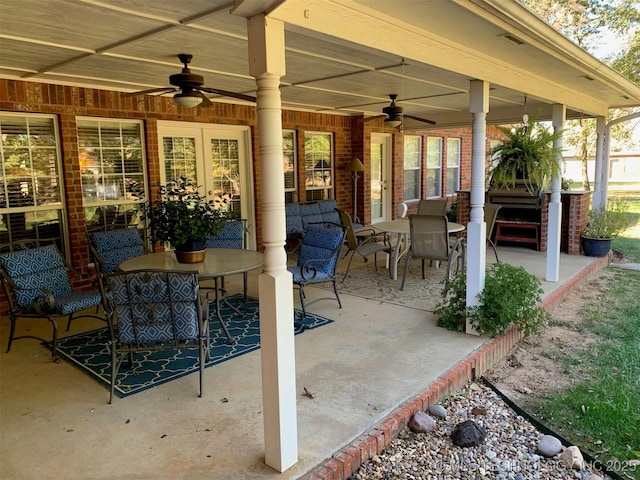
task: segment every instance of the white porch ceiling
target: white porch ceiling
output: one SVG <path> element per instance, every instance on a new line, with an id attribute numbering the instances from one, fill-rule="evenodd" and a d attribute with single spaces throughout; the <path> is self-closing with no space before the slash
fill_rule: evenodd
<path id="1" fill-rule="evenodd" d="M 245 12 L 268 11 L 269 15 L 285 23 L 286 73 L 281 82 L 283 108 L 349 115 L 378 115 L 389 102 L 388 94 L 397 93 L 406 114 L 436 120 L 438 128 L 470 124 L 468 91 L 470 79 L 490 81 L 490 111 L 487 118 L 490 123 L 518 122 L 522 116 L 525 94 L 529 116 L 539 111 L 541 120 L 550 117 L 552 103 L 565 103 L 568 117 L 604 115 L 609 107 L 640 106 L 640 88 L 590 56 L 512 0 L 291 0 L 280 1 L 236 0 L 238 9 L 233 15 L 234 1 L 224 0 L 9 0 L 0 2 L 0 77 L 84 86 L 127 92 L 169 86 L 168 77 L 182 69 L 176 54 L 193 53 L 192 71 L 204 76 L 206 86 L 255 96 L 255 80 L 249 75 Z M 405 129 L 427 129 L 427 124 L 405 120 Z M 512 36 L 523 43 L 517 44 L 505 37 Z M 215 101 L 235 101 L 231 99 L 211 98 Z"/>

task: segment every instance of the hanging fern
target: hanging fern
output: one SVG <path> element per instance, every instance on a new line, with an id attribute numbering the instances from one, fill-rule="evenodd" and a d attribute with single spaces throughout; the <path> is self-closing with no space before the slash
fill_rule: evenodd
<path id="1" fill-rule="evenodd" d="M 490 170 L 490 175 L 492 186 L 500 188 L 513 188 L 518 180 L 522 181 L 532 193 L 544 185 L 557 171 L 557 157 L 561 153 L 561 149 L 554 147 L 554 141 L 561 137 L 561 132 L 552 132 L 539 123 L 533 121 L 525 125 L 510 129 L 502 127 L 497 127 L 506 137 L 500 144 L 489 150 L 492 160 Z"/>

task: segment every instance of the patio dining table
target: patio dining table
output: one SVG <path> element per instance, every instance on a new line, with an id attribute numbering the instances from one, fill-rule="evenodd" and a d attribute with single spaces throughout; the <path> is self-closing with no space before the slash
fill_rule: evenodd
<path id="1" fill-rule="evenodd" d="M 405 254 L 409 247 L 408 243 L 408 239 L 410 232 L 410 223 L 408 219 L 396 219 L 398 220 L 384 221 L 375 223 L 371 225 L 378 233 L 388 233 L 397 234 L 396 244 L 393 247 L 393 253 L 390 265 L 392 279 L 397 281 L 397 267 L 401 257 Z M 461 224 L 453 222 L 448 222 L 448 233 L 457 233 L 465 230 L 465 226 Z M 401 244 L 403 245 L 402 251 Z"/>
<path id="2" fill-rule="evenodd" d="M 203 262 L 195 263 L 179 263 L 176 258 L 175 252 L 171 251 L 156 252 L 147 254 L 129 259 L 119 264 L 119 270 L 126 271 L 150 269 L 163 270 L 180 270 L 189 271 L 198 270 L 199 281 L 214 280 L 216 314 L 221 325 L 230 342 L 235 342 L 221 317 L 220 308 L 220 301 L 227 302 L 225 294 L 219 287 L 219 281 L 226 276 L 248 272 L 263 266 L 263 254 L 255 251 L 243 249 L 215 248 L 208 248 Z M 231 308 L 240 313 L 237 309 L 227 303 Z"/>

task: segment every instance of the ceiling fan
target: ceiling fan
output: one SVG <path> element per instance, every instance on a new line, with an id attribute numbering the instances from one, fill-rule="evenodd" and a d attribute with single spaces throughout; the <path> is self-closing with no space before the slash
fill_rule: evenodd
<path id="1" fill-rule="evenodd" d="M 180 61 L 184 66 L 181 73 L 170 75 L 169 83 L 174 86 L 157 88 L 124 94 L 124 96 L 132 96 L 156 93 L 168 93 L 175 90 L 174 100 L 180 105 L 188 108 L 192 108 L 198 106 L 207 107 L 213 104 L 203 92 L 239 99 L 251 102 L 255 102 L 257 98 L 247 95 L 204 86 L 204 77 L 191 72 L 188 66 L 194 56 L 182 53 L 177 55 Z"/>
<path id="2" fill-rule="evenodd" d="M 373 120 L 384 116 L 385 118 L 384 122 L 386 126 L 393 128 L 401 126 L 403 122 L 403 117 L 433 125 L 437 124 L 434 121 L 406 114 L 403 114 L 403 107 L 396 105 L 397 94 L 388 94 L 391 100 L 390 105 L 382 109 L 383 115 L 366 118 L 365 121 Z"/>

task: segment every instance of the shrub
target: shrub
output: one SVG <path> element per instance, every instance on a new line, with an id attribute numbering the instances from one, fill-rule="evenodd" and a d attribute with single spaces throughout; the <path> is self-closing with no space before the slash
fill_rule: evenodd
<path id="1" fill-rule="evenodd" d="M 465 331 L 466 327 L 466 269 L 461 269 L 453 279 L 445 283 L 443 291 L 443 301 L 436 306 L 434 313 L 438 317 L 436 325 L 453 331 Z"/>
<path id="2" fill-rule="evenodd" d="M 522 268 L 499 262 L 490 267 L 487 271 L 484 288 L 479 295 L 479 305 L 466 308 L 466 274 L 463 270 L 452 280 L 447 283 L 443 292 L 443 301 L 435 307 L 434 313 L 438 316 L 437 325 L 452 330 L 463 331 L 467 317 L 472 325 L 479 333 L 488 333 L 493 337 L 503 334 L 512 324 L 516 324 L 525 337 L 534 334 L 539 334 L 548 323 L 551 315 L 539 305 L 543 291 L 540 280 Z"/>

